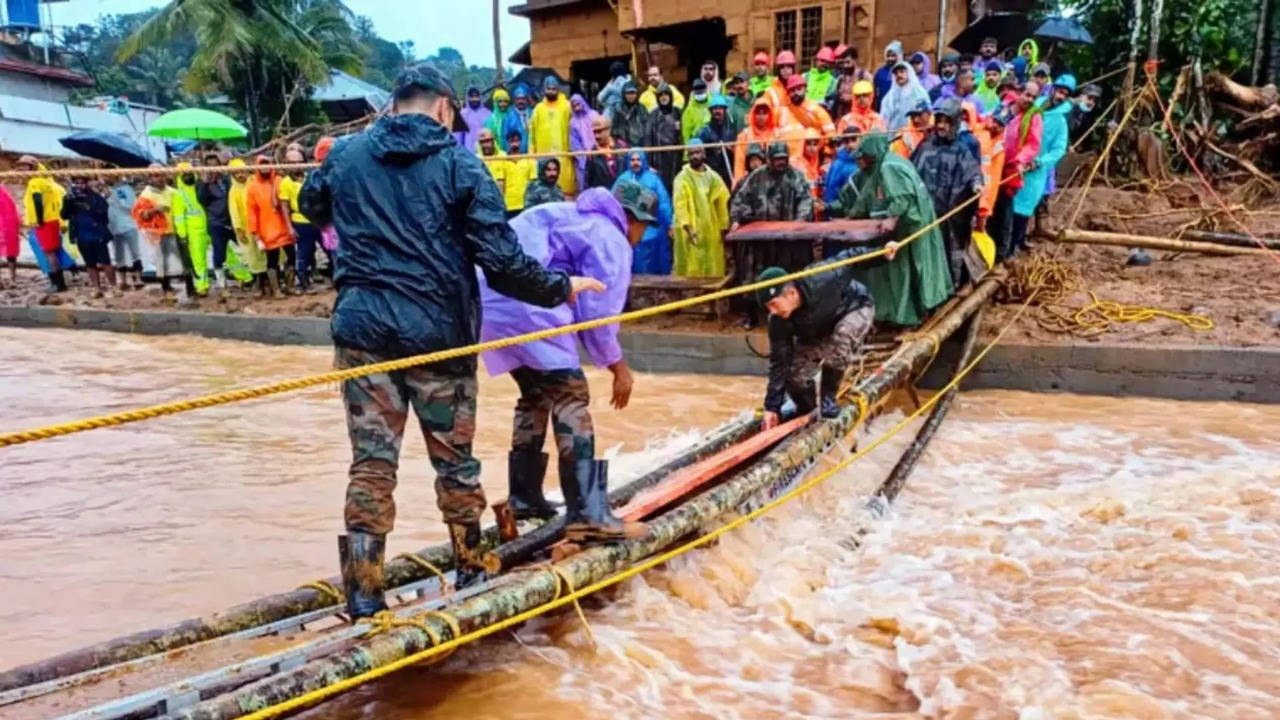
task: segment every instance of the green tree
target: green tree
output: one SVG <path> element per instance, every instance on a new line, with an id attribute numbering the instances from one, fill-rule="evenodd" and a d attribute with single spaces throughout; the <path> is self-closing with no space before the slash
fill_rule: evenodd
<path id="1" fill-rule="evenodd" d="M 283 122 L 303 122 L 316 118 L 317 110 L 308 98 L 311 88 L 328 80 L 330 67 L 360 74 L 367 51 L 353 30 L 354 16 L 341 0 L 171 0 L 123 41 L 114 56 L 126 62 L 148 48 L 161 47 L 185 37 L 193 38 L 195 46 L 184 81 L 188 90 L 202 92 L 222 89 L 244 113 L 255 145 L 275 118 Z"/>

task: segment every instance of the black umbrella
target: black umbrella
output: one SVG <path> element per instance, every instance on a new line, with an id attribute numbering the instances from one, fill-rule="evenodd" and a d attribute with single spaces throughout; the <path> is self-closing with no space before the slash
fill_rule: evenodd
<path id="1" fill-rule="evenodd" d="M 993 37 L 998 41 L 1000 49 L 1015 47 L 1023 40 L 1030 37 L 1032 28 L 1031 22 L 1024 13 L 1010 13 L 990 13 L 974 21 L 950 41 L 949 46 L 960 53 L 977 54 L 983 40 L 988 37 Z"/>
<path id="2" fill-rule="evenodd" d="M 1034 33 L 1036 37 L 1053 40 L 1060 42 L 1092 45 L 1094 41 L 1088 30 L 1076 19 L 1055 16 L 1047 18 Z"/>
<path id="3" fill-rule="evenodd" d="M 133 140 L 119 133 L 95 130 L 85 130 L 59 139 L 60 144 L 70 150 L 86 157 L 122 167 L 139 168 L 146 167 L 155 161 L 145 149 Z"/>

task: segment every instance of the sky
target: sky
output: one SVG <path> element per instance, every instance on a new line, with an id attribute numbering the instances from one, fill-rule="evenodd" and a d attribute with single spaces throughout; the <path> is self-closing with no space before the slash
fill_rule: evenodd
<path id="1" fill-rule="evenodd" d="M 434 54 L 440 46 L 451 46 L 459 50 L 469 64 L 493 66 L 493 49 L 491 25 L 491 2 L 479 0 L 346 0 L 347 5 L 355 14 L 369 16 L 380 36 L 393 42 L 412 40 L 419 58 Z M 68 0 L 51 4 L 54 26 L 74 25 L 81 23 L 93 24 L 100 15 L 136 12 L 163 5 L 162 0 Z M 506 8 L 521 3 L 525 0 L 499 0 L 502 7 L 501 24 L 504 62 L 518 47 L 529 40 L 529 24 L 527 20 L 507 13 Z"/>

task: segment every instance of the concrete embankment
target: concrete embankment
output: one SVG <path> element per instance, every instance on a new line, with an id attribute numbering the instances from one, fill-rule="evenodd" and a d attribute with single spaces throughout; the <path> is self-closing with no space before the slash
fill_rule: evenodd
<path id="1" fill-rule="evenodd" d="M 1073 345 L 1006 344 L 993 349 L 964 387 L 1111 395 L 1130 395 L 1191 400 L 1226 400 L 1280 404 L 1280 347 L 1155 346 L 1085 343 Z M 160 335 L 182 334 L 274 344 L 328 345 L 330 341 L 328 319 L 182 312 L 124 311 L 41 306 L 35 307 L 0 307 L 0 325 L 19 327 L 53 327 Z M 624 331 L 621 339 L 632 368 L 645 372 L 738 375 L 764 375 L 768 363 L 753 353 L 742 335 L 725 335 Z M 947 344 L 920 385 L 935 388 L 945 382 L 957 348 Z"/>

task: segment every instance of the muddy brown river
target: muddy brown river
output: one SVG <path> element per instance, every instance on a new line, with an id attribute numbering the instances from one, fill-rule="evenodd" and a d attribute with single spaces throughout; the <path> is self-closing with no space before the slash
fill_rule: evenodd
<path id="1" fill-rule="evenodd" d="M 1280 717 L 1280 407 L 987 392 L 963 393 L 887 519 L 867 520 L 863 503 L 908 441 L 906 433 L 775 514 L 584 604 L 599 645 L 593 647 L 573 614 L 556 615 L 462 650 L 435 668 L 411 668 L 305 713 L 313 718 L 916 718 L 1040 720 Z M 85 644 L 206 612 L 332 574 L 349 448 L 336 388 L 324 388 L 0 450 L 0 666 L 12 666 Z M 0 328 L 0 429 L 11 430 L 324 370 L 331 364 L 329 351 L 188 338 Z M 613 455 L 618 480 L 635 475 L 759 399 L 761 379 L 639 375 L 631 409 L 618 413 L 607 407 L 608 374 L 591 373 L 599 447 Z M 444 541 L 423 443 L 415 437 L 405 444 L 391 554 Z M 491 496 L 503 496 L 514 383 L 503 377 L 482 380 L 477 450 Z M 874 421 L 866 435 L 877 436 L 901 418 L 897 414 Z M 871 528 L 856 550 L 847 541 L 859 526 Z"/>

